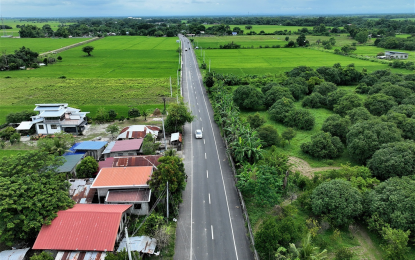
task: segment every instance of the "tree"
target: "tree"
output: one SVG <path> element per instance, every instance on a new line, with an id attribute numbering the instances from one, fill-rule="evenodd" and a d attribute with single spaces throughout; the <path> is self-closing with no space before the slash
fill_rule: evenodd
<path id="1" fill-rule="evenodd" d="M 388 96 L 389 96 L 393 97 L 398 104 L 401 104 L 404 99 L 410 96 L 414 92 L 410 89 L 407 89 L 407 88 L 395 85 L 391 85 L 393 86 L 389 86 L 381 90 L 380 93 L 382 93 Z"/>
<path id="2" fill-rule="evenodd" d="M 311 142 L 301 143 L 301 150 L 305 153 L 317 158 L 328 159 L 340 157 L 344 150 L 344 146 L 341 141 L 339 137 L 335 136 L 334 137 L 329 133 L 321 132 L 311 136 Z"/>
<path id="3" fill-rule="evenodd" d="M 54 258 L 52 254 L 48 252 L 44 251 L 43 251 L 39 254 L 35 254 L 29 259 L 32 260 L 54 260 Z"/>
<path id="4" fill-rule="evenodd" d="M 302 104 L 303 107 L 314 108 L 320 108 L 326 105 L 326 98 L 324 97 L 319 93 L 312 93 L 311 95 L 307 96 L 303 99 Z"/>
<path id="5" fill-rule="evenodd" d="M 348 92 L 342 89 L 339 89 L 335 91 L 328 94 L 327 99 L 327 108 L 331 110 L 333 110 L 335 105 L 338 105 L 340 101 L 340 99 L 348 94 Z"/>
<path id="6" fill-rule="evenodd" d="M 395 101 L 393 97 L 385 95 L 385 94 L 380 93 L 378 94 L 371 95 L 365 100 L 364 105 L 371 114 L 377 116 L 383 115 L 387 113 L 392 107 L 397 106 L 397 104 Z"/>
<path id="7" fill-rule="evenodd" d="M 185 179 L 184 165 L 181 159 L 176 156 L 165 156 L 158 159 L 160 163 L 157 167 L 157 170 L 154 171 L 151 178 L 147 182 L 155 196 L 157 197 L 161 196 L 162 192 L 165 190 L 167 182 L 169 182 L 169 191 L 172 195 L 172 198 L 175 202 L 180 203 L 182 202 L 182 197 L 181 193 L 185 188 L 186 184 Z"/>
<path id="8" fill-rule="evenodd" d="M 140 117 L 141 115 L 139 110 L 135 108 L 131 108 L 128 112 L 128 116 L 131 118 L 133 118 L 134 122 L 136 117 Z"/>
<path id="9" fill-rule="evenodd" d="M 116 124 L 110 124 L 112 125 L 108 125 L 105 131 L 110 134 L 111 134 L 112 138 L 113 140 L 114 138 L 114 134 L 118 133 L 120 130 L 119 126 Z"/>
<path id="10" fill-rule="evenodd" d="M 190 123 L 194 120 L 195 116 L 189 110 L 188 106 L 183 102 L 182 101 L 178 104 L 174 103 L 169 105 L 167 120 L 166 118 L 165 128 L 166 132 L 170 133 L 180 131 L 181 127 L 186 123 Z"/>
<path id="11" fill-rule="evenodd" d="M 208 90 L 213 87 L 215 81 L 214 80 L 214 76 L 213 72 L 207 72 L 204 78 L 204 82 L 206 86 L 208 89 Z"/>
<path id="12" fill-rule="evenodd" d="M 358 189 L 353 187 L 348 181 L 338 179 L 333 180 L 322 183 L 313 190 L 311 198 L 312 204 L 312 210 L 314 214 L 327 216 L 331 221 L 334 226 L 345 226 L 353 222 L 354 218 L 358 217 L 363 211 L 362 200 L 363 202 L 362 196 Z"/>
<path id="13" fill-rule="evenodd" d="M 16 131 L 13 127 L 9 126 L 0 131 L 0 138 L 4 140 L 10 140 L 11 136 L 15 133 L 16 133 Z"/>
<path id="14" fill-rule="evenodd" d="M 353 38 L 360 43 L 362 43 L 362 44 L 367 42 L 368 40 L 368 34 L 369 34 L 367 30 L 362 30 L 358 33 L 357 33 L 355 37 Z"/>
<path id="15" fill-rule="evenodd" d="M 280 137 L 277 131 L 273 126 L 269 125 L 265 125 L 263 126 L 262 126 L 257 129 L 258 135 L 262 142 L 262 146 L 265 147 L 269 147 L 273 145 L 278 145 L 280 140 Z"/>
<path id="16" fill-rule="evenodd" d="M 173 230 L 172 230 L 170 226 L 164 225 L 163 225 L 156 229 L 152 235 L 157 241 L 157 247 L 161 252 L 168 247 L 171 241 L 172 233 Z"/>
<path id="17" fill-rule="evenodd" d="M 268 109 L 278 100 L 284 97 L 288 99 L 290 99 L 294 101 L 294 97 L 292 96 L 291 92 L 288 88 L 273 86 L 275 87 L 273 87 L 265 93 L 265 96 L 263 104 L 264 104 L 267 109 Z"/>
<path id="18" fill-rule="evenodd" d="M 373 117 L 368 110 L 364 107 L 358 107 L 351 110 L 347 111 L 347 118 L 350 119 L 352 125 L 360 121 L 372 119 Z"/>
<path id="19" fill-rule="evenodd" d="M 147 110 L 143 109 L 142 110 L 142 116 L 146 117 L 145 118 L 145 122 L 146 120 L 146 118 L 149 114 Z"/>
<path id="20" fill-rule="evenodd" d="M 288 141 L 290 145 L 290 141 L 296 136 L 296 133 L 293 128 L 288 128 L 281 134 L 283 135 L 281 135 L 283 139 Z"/>
<path id="21" fill-rule="evenodd" d="M 373 219 L 377 216 L 376 223 L 382 222 L 390 226 L 391 228 L 405 230 L 409 230 L 413 233 L 415 230 L 415 204 L 411 202 L 415 200 L 415 193 L 413 192 L 415 188 L 415 181 L 410 177 L 405 176 L 400 178 L 396 177 L 391 178 L 381 183 L 368 193 L 365 203 L 367 208 L 367 214 Z"/>
<path id="22" fill-rule="evenodd" d="M 338 104 L 334 105 L 334 107 L 333 111 L 343 116 L 345 116 L 349 110 L 351 110 L 355 108 L 363 106 L 362 105 L 362 101 L 360 97 L 356 94 L 348 94 L 339 99 L 339 100 Z"/>
<path id="23" fill-rule="evenodd" d="M 60 156 L 64 154 L 71 146 L 75 144 L 75 140 L 73 136 L 71 134 L 62 132 L 60 133 L 54 134 L 55 137 L 46 137 L 41 139 L 37 141 L 37 146 L 39 149 L 44 151 L 49 154 L 52 154 Z"/>
<path id="24" fill-rule="evenodd" d="M 263 157 L 261 146 L 262 146 L 261 141 L 258 136 L 257 132 L 250 132 L 243 135 L 245 136 L 240 136 L 230 144 L 230 146 L 233 152 L 234 156 L 237 161 L 241 163 L 245 161 L 250 162 L 248 163 L 253 163 L 259 160 Z"/>
<path id="25" fill-rule="evenodd" d="M 108 118 L 110 121 L 114 121 L 116 118 L 118 114 L 119 113 L 117 113 L 113 110 L 112 109 L 108 111 Z"/>
<path id="26" fill-rule="evenodd" d="M 402 139 L 401 134 L 399 130 L 394 123 L 384 122 L 377 120 L 367 120 L 358 122 L 350 127 L 349 131 L 346 136 L 347 140 L 347 148 L 349 153 L 352 158 L 360 163 L 366 163 L 367 160 L 371 158 L 374 153 L 384 144 L 401 141 Z"/>
<path id="27" fill-rule="evenodd" d="M 415 170 L 415 143 L 412 141 L 406 141 L 404 142 L 389 143 L 384 145 L 378 150 L 374 153 L 372 157 L 368 162 L 368 166 L 372 172 L 374 176 L 382 180 L 388 179 L 392 177 L 400 177 L 405 176 L 412 175 Z"/>
<path id="28" fill-rule="evenodd" d="M 43 224 L 50 225 L 51 221 L 56 217 L 59 210 L 64 210 L 72 206 L 76 203 L 70 199 L 68 195 L 69 183 L 58 173 L 57 168 L 64 163 L 61 158 L 50 155 L 41 150 L 37 150 L 8 157 L 3 157 L 0 166 L 0 209 L 0 241 L 10 246 L 15 242 L 23 240 L 34 240 Z"/>
<path id="29" fill-rule="evenodd" d="M 96 117 L 95 120 L 99 123 L 103 123 L 109 121 L 109 114 L 104 107 L 100 107 L 97 111 L 96 113 Z"/>
<path id="30" fill-rule="evenodd" d="M 297 109 L 299 110 L 293 110 L 289 112 L 284 120 L 284 125 L 291 127 L 294 127 L 303 130 L 311 130 L 314 126 L 315 122 L 315 118 L 314 117 L 309 110 L 301 109 Z"/>
<path id="31" fill-rule="evenodd" d="M 392 260 L 403 260 L 408 259 L 406 254 L 408 253 L 410 249 L 407 245 L 409 240 L 409 236 L 411 232 L 410 230 L 405 231 L 398 229 L 394 229 L 387 226 L 382 228 L 381 234 L 383 239 L 385 243 L 381 245 L 382 249 L 386 252 L 386 258 Z"/>
<path id="32" fill-rule="evenodd" d="M 88 56 L 91 56 L 91 52 L 95 49 L 94 48 L 93 46 L 84 46 L 82 49 L 82 51 L 88 54 Z"/>
<path id="33" fill-rule="evenodd" d="M 289 39 L 289 36 L 286 36 L 285 38 L 285 42 L 286 40 L 288 43 Z"/>
<path id="34" fill-rule="evenodd" d="M 301 34 L 296 40 L 297 45 L 301 47 L 303 46 L 307 46 L 309 45 L 309 41 L 305 39 L 307 38 L 306 37 L 305 34 Z"/>
<path id="35" fill-rule="evenodd" d="M 312 242 L 312 237 L 310 232 L 309 232 L 306 237 L 304 237 L 301 244 L 301 248 L 297 249 L 295 244 L 291 243 L 290 242 L 290 246 L 289 250 L 294 258 L 292 259 L 301 259 L 320 260 L 327 259 L 327 251 L 325 248 L 324 250 L 320 252 L 320 248 L 314 246 Z"/>
<path id="36" fill-rule="evenodd" d="M 59 56 L 56 58 L 60 61 L 62 61 L 62 57 L 60 56 Z"/>
<path id="37" fill-rule="evenodd" d="M 156 150 L 159 146 L 159 144 L 157 143 L 155 143 L 155 141 L 152 135 L 151 134 L 147 134 L 144 139 L 142 145 L 142 151 L 144 155 L 154 155 Z"/>
<path id="38" fill-rule="evenodd" d="M 260 127 L 261 126 L 265 123 L 266 123 L 266 119 L 263 117 L 257 112 L 254 115 L 250 114 L 247 118 L 247 122 L 250 124 L 251 128 L 255 129 Z"/>
<path id="39" fill-rule="evenodd" d="M 91 178 L 93 174 L 97 173 L 98 168 L 98 164 L 94 158 L 90 156 L 86 156 L 76 167 L 76 176 L 79 178 Z"/>
<path id="40" fill-rule="evenodd" d="M 322 131 L 330 133 L 332 136 L 336 136 L 339 137 L 342 142 L 345 142 L 348 129 L 351 124 L 350 120 L 347 118 L 343 118 L 339 115 L 335 114 L 328 117 L 324 122 L 322 126 Z"/>
<path id="41" fill-rule="evenodd" d="M 16 144 L 14 143 L 19 143 L 20 141 L 21 136 L 20 135 L 20 134 L 16 132 L 10 136 L 10 141 L 11 145 Z"/>
<path id="42" fill-rule="evenodd" d="M 345 54 L 346 54 L 346 55 L 351 53 L 352 52 L 356 51 L 356 47 L 348 45 L 344 45 L 346 46 L 341 47 L 341 51 Z"/>
<path id="43" fill-rule="evenodd" d="M 10 124 L 11 123 L 19 123 L 23 121 L 30 121 L 31 116 L 35 116 L 37 114 L 35 111 L 31 111 L 25 110 L 24 111 L 13 113 L 9 113 L 6 117 L 6 123 Z"/>
<path id="44" fill-rule="evenodd" d="M 321 84 L 314 87 L 313 93 L 318 93 L 322 95 L 323 96 L 327 96 L 328 94 L 337 90 L 337 86 L 333 83 L 329 82 L 322 82 Z"/>
<path id="45" fill-rule="evenodd" d="M 264 95 L 254 87 L 248 85 L 244 85 L 239 87 L 234 91 L 233 96 L 234 103 L 240 107 L 242 109 L 253 109 L 257 107 L 260 107 L 263 103 Z"/>
<path id="46" fill-rule="evenodd" d="M 155 32 L 154 35 L 154 36 L 158 37 L 162 37 L 164 34 L 161 30 L 159 30 Z"/>

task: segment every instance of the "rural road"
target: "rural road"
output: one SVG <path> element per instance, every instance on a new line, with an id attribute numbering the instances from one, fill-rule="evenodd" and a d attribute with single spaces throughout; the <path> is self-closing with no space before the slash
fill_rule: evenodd
<path id="1" fill-rule="evenodd" d="M 187 186 L 183 194 L 183 202 L 180 206 L 180 213 L 177 225 L 175 251 L 174 259 L 179 260 L 189 259 L 194 260 L 248 260 L 253 258 L 241 209 L 231 171 L 225 152 L 225 147 L 219 129 L 213 119 L 213 111 L 203 86 L 202 79 L 194 53 L 187 38 L 180 36 L 183 50 L 187 47 L 187 51 L 183 51 L 183 72 L 182 84 L 184 100 L 189 104 L 192 112 L 197 118 L 190 124 L 186 124 L 184 128 L 184 161 L 186 173 L 188 177 Z M 195 139 L 194 133 L 197 128 L 203 131 L 203 139 Z"/>

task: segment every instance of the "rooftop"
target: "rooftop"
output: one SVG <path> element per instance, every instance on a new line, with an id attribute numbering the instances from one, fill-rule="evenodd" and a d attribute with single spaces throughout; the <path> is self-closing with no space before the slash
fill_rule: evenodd
<path id="1" fill-rule="evenodd" d="M 78 163 L 84 156 L 84 154 L 76 154 L 72 155 L 65 155 L 62 157 L 66 160 L 64 164 L 58 168 L 58 172 L 70 172 L 75 168 Z"/>
<path id="2" fill-rule="evenodd" d="M 151 238 L 147 236 L 142 236 L 138 237 L 131 237 L 129 238 L 131 251 L 136 251 L 149 254 L 153 254 L 157 244 L 157 240 L 155 238 Z M 124 238 L 120 243 L 119 247 L 117 251 L 117 252 L 121 252 L 124 249 L 126 249 L 126 238 Z"/>
<path id="3" fill-rule="evenodd" d="M 25 259 L 25 256 L 27 252 L 30 248 L 27 248 L 23 249 L 7 250 L 0 252 L 0 259 L 3 260 L 20 260 Z"/>
<path id="4" fill-rule="evenodd" d="M 134 139 L 130 140 L 122 140 L 118 141 L 117 140 L 111 151 L 112 152 L 131 151 L 132 150 L 140 150 L 143 140 L 144 139 Z"/>
<path id="5" fill-rule="evenodd" d="M 104 141 L 85 141 L 78 144 L 75 148 L 76 151 L 81 150 L 99 150 L 105 146 L 108 142 Z"/>
<path id="6" fill-rule="evenodd" d="M 37 250 L 60 250 L 83 251 L 113 251 L 121 219 L 123 213 L 133 205 L 101 204 L 76 204 L 73 208 L 58 212 L 56 217 L 49 226 L 43 225 L 34 244 L 32 249 Z"/>
<path id="7" fill-rule="evenodd" d="M 72 200 L 73 200 L 77 203 L 86 204 L 91 204 L 93 200 L 96 190 L 97 189 L 91 189 L 91 186 L 94 180 L 93 178 L 87 179 L 89 178 L 85 179 L 70 179 L 69 182 L 70 183 L 69 194 Z"/>
<path id="8" fill-rule="evenodd" d="M 144 155 L 140 156 L 136 156 L 114 157 L 110 157 L 108 158 L 104 161 L 99 161 L 98 164 L 99 164 L 98 171 L 103 168 L 120 167 L 142 166 L 154 166 L 156 167 L 161 163 L 157 161 L 163 155 Z"/>
<path id="9" fill-rule="evenodd" d="M 108 192 L 105 202 L 118 202 L 122 203 L 131 202 L 131 203 L 138 202 L 150 202 L 151 192 L 148 188 L 144 190 L 113 190 Z"/>
<path id="10" fill-rule="evenodd" d="M 101 169 L 94 181 L 91 187 L 93 188 L 110 187 L 122 187 L 143 186 L 148 187 L 147 182 L 149 180 L 153 170 L 153 166 L 143 166 L 141 167 L 121 167 L 105 168 Z"/>
<path id="11" fill-rule="evenodd" d="M 71 251 L 59 251 L 56 256 L 55 260 L 101 260 L 105 259 L 106 256 L 106 252 L 89 252 Z"/>

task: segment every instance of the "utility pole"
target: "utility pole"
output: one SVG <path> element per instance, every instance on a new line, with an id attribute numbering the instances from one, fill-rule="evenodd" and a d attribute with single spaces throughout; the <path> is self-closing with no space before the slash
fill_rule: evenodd
<path id="1" fill-rule="evenodd" d="M 168 180 L 167 182 L 167 194 L 166 192 L 167 196 L 167 222 L 168 224 L 169 214 L 169 195 L 168 184 Z"/>
<path id="2" fill-rule="evenodd" d="M 172 89 L 171 76 L 170 77 L 170 84 L 171 96 L 172 98 Z"/>
<path id="3" fill-rule="evenodd" d="M 129 240 L 127 227 L 125 227 L 126 239 L 127 250 L 128 254 L 129 260 L 132 260 L 131 252 L 130 247 L 130 242 Z"/>
<path id="4" fill-rule="evenodd" d="M 164 140 L 165 146 L 165 150 L 167 150 L 167 146 L 165 133 L 164 122 L 163 115 L 162 118 L 162 122 L 163 128 Z"/>
<path id="5" fill-rule="evenodd" d="M 177 85 L 179 88 L 179 71 L 177 71 Z"/>

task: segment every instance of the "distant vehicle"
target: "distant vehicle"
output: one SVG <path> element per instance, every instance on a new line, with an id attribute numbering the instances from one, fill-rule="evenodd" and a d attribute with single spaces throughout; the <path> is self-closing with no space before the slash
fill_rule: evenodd
<path id="1" fill-rule="evenodd" d="M 198 46 L 194 47 L 197 49 L 198 49 Z"/>
<path id="2" fill-rule="evenodd" d="M 195 132 L 195 138 L 198 139 L 202 139 L 202 131 L 199 129 L 198 128 Z"/>
<path id="3" fill-rule="evenodd" d="M 187 48 L 185 48 L 185 51 L 187 51 Z"/>

